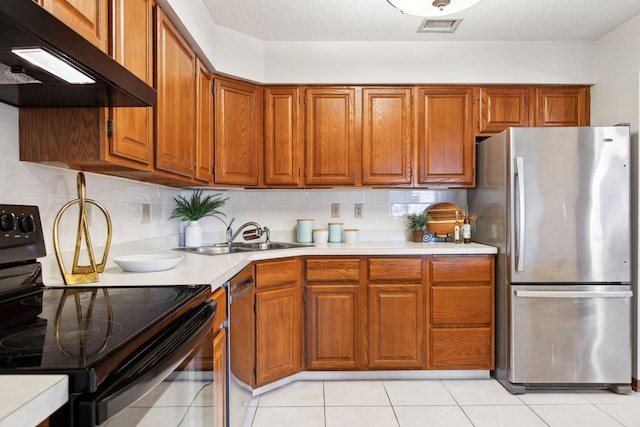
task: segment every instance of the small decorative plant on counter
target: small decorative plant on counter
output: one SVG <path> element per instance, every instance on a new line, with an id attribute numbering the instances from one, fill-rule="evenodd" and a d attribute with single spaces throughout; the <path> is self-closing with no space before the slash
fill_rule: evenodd
<path id="1" fill-rule="evenodd" d="M 214 217 L 226 224 L 224 220 L 219 216 L 227 216 L 219 210 L 226 202 L 228 198 L 222 199 L 220 194 L 216 194 L 203 196 L 202 190 L 195 190 L 189 198 L 178 196 L 174 198 L 176 205 L 169 219 L 177 218 L 190 223 L 185 228 L 185 246 L 190 247 L 202 246 L 202 231 L 198 222 L 201 219 L 208 216 Z"/>
<path id="2" fill-rule="evenodd" d="M 412 232 L 412 238 L 414 242 L 422 242 L 424 237 L 424 229 L 431 217 L 423 212 L 417 213 L 410 213 L 405 216 L 406 224 L 407 228 Z"/>

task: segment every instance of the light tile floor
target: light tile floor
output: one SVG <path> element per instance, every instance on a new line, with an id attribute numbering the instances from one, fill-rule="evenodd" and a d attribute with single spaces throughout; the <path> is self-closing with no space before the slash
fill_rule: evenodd
<path id="1" fill-rule="evenodd" d="M 494 427 L 543 426 L 572 427 L 640 426 L 640 392 L 629 395 L 618 395 L 608 391 L 570 392 L 529 392 L 524 395 L 513 396 L 493 379 L 479 380 L 412 380 L 330 381 L 299 381 L 264 394 L 255 399 L 257 406 L 251 427 L 473 427 Z"/>

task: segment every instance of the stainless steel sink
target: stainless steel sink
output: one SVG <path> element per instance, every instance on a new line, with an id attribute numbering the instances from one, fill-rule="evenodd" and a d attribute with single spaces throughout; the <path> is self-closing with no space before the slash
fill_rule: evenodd
<path id="1" fill-rule="evenodd" d="M 287 242 L 273 242 L 245 243 L 235 242 L 230 244 L 224 243 L 218 243 L 210 245 L 188 248 L 176 248 L 183 251 L 206 255 L 218 255 L 234 253 L 260 251 L 286 249 L 306 247 L 314 246 L 310 244 Z"/>
<path id="2" fill-rule="evenodd" d="M 248 250 L 255 251 L 286 249 L 294 248 L 309 247 L 314 245 L 309 244 L 289 242 L 261 242 L 259 243 L 243 243 L 239 246 Z"/>

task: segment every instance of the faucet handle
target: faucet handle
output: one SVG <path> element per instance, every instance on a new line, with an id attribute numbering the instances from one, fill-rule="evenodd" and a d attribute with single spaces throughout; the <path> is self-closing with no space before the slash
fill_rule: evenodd
<path id="1" fill-rule="evenodd" d="M 263 233 L 263 230 L 259 228 L 255 228 L 253 229 L 244 231 L 243 234 L 243 238 L 246 240 L 252 240 L 257 239 L 261 237 Z"/>

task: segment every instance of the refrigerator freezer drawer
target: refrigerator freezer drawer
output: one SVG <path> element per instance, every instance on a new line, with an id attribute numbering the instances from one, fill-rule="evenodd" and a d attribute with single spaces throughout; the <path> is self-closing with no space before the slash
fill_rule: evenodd
<path id="1" fill-rule="evenodd" d="M 631 292 L 629 286 L 511 286 L 509 306 L 511 310 L 509 331 L 511 342 L 508 380 L 513 383 L 538 384 L 627 384 L 631 381 L 631 346 L 630 313 Z"/>

